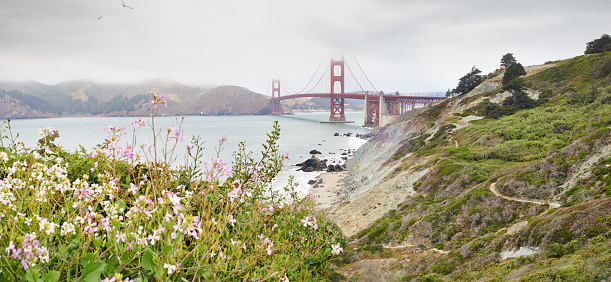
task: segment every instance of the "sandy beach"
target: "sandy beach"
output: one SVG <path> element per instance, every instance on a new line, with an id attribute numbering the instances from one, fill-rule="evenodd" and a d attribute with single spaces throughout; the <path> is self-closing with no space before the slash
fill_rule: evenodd
<path id="1" fill-rule="evenodd" d="M 340 199 L 336 193 L 343 185 L 341 180 L 348 175 L 349 171 L 342 171 L 340 172 L 326 172 L 316 177 L 316 184 L 311 185 L 310 194 L 315 204 L 316 208 L 322 210 L 326 209 L 330 207 Z"/>

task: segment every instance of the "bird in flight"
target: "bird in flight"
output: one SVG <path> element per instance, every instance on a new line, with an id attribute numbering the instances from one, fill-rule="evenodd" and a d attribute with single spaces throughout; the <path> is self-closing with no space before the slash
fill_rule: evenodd
<path id="1" fill-rule="evenodd" d="M 123 7 L 129 8 L 130 9 L 134 9 L 132 7 L 128 6 L 124 3 L 124 0 L 122 0 L 122 3 Z"/>

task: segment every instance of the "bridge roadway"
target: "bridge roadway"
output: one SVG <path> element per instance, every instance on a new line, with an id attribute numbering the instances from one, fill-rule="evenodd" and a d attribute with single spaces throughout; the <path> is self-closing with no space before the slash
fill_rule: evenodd
<path id="1" fill-rule="evenodd" d="M 365 94 L 338 93 L 333 94 L 331 93 L 308 93 L 304 94 L 295 94 L 282 96 L 278 97 L 274 97 L 269 100 L 273 101 L 277 101 L 289 99 L 302 98 L 310 98 L 314 97 L 321 98 L 339 98 L 352 99 L 365 100 Z M 409 100 L 419 104 L 427 102 L 438 101 L 445 99 L 444 97 L 414 96 L 405 96 L 390 94 L 385 94 L 384 97 L 385 100 Z M 367 94 L 367 99 L 371 99 L 374 100 L 379 99 L 380 95 L 376 94 Z"/>
<path id="2" fill-rule="evenodd" d="M 306 93 L 302 94 L 296 94 L 281 96 L 273 96 L 270 100 L 272 104 L 272 114 L 281 114 L 280 100 L 317 97 L 320 98 L 330 98 L 331 108 L 329 122 L 346 122 L 344 114 L 344 99 L 353 99 L 366 100 L 365 111 L 366 112 L 364 124 L 368 126 L 381 126 L 396 121 L 402 115 L 408 111 L 414 109 L 416 104 L 421 104 L 426 107 L 436 101 L 444 100 L 446 97 L 424 96 L 409 96 L 374 94 L 336 93 Z M 274 91 L 279 94 L 279 87 Z"/>

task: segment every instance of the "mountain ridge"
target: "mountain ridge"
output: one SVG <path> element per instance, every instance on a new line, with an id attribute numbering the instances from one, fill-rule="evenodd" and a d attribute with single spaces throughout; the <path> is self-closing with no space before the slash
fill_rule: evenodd
<path id="1" fill-rule="evenodd" d="M 110 83 L 102 83 L 86 80 L 72 80 L 50 85 L 34 81 L 0 81 L 0 88 L 7 92 L 22 93 L 5 98 L 4 103 L 12 103 L 11 110 L 7 110 L 0 113 L 0 118 L 20 118 L 74 116 L 138 116 L 150 114 L 151 108 L 150 102 L 153 93 L 163 94 L 167 100 L 169 106 L 158 111 L 167 115 L 178 115 L 263 114 L 271 112 L 268 106 L 269 102 L 267 97 L 242 87 L 232 86 L 219 86 L 207 88 L 188 86 L 174 80 L 164 79 L 155 79 L 132 84 Z M 49 112 L 47 103 L 53 105 L 55 110 Z M 38 102 L 22 101 L 23 96 Z"/>

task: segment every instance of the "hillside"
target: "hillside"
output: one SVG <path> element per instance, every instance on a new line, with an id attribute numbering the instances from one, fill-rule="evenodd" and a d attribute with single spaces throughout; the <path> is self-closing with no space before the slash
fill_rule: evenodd
<path id="1" fill-rule="evenodd" d="M 236 86 L 221 86 L 208 90 L 204 91 L 197 97 L 196 102 L 182 110 L 180 114 L 227 115 L 254 114 L 267 114 L 271 113 L 271 105 L 267 97 L 253 92 L 245 88 Z"/>
<path id="2" fill-rule="evenodd" d="M 53 85 L 48 85 L 32 81 L 22 82 L 0 81 L 0 90 L 4 93 L 11 93 L 10 98 L 5 98 L 1 101 L 7 105 L 0 114 L 0 118 L 19 118 L 69 116 L 140 116 L 150 114 L 151 107 L 150 102 L 153 93 L 159 93 L 166 96 L 169 107 L 160 109 L 160 113 L 169 115 L 192 114 L 198 114 L 203 113 L 207 115 L 228 114 L 249 114 L 266 113 L 265 109 L 269 103 L 267 97 L 240 87 L 224 86 L 209 89 L 187 86 L 173 80 L 152 80 L 137 84 L 123 84 L 99 83 L 88 81 L 68 81 Z"/>
<path id="3" fill-rule="evenodd" d="M 611 54 L 605 53 L 578 57 L 525 69 L 529 72 L 523 79 L 525 90 L 520 94 L 502 90 L 500 76 L 486 81 L 467 94 L 449 99 L 377 131 L 374 138 L 361 147 L 347 163 L 352 169 L 342 193 L 342 203 L 329 209 L 328 213 L 352 242 L 338 266 L 338 272 L 351 281 L 439 281 L 443 280 L 486 281 L 597 281 L 611 278 L 611 157 Z"/>

